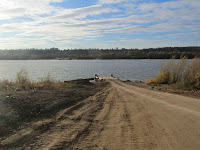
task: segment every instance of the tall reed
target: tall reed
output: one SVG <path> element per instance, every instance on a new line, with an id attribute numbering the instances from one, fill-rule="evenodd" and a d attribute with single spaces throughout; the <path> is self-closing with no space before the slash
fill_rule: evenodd
<path id="1" fill-rule="evenodd" d="M 190 63 L 189 64 L 186 57 L 184 57 L 179 60 L 179 61 L 175 63 L 174 58 L 170 59 L 167 64 L 166 64 L 162 66 L 160 71 L 156 76 L 155 78 L 147 80 L 146 83 L 151 84 L 149 83 L 164 84 L 175 84 L 179 86 L 177 87 L 184 88 L 200 88 L 200 58 L 194 58 L 192 62 Z"/>
<path id="2" fill-rule="evenodd" d="M 192 62 L 186 67 L 186 71 L 185 69 L 183 80 L 184 78 L 184 85 L 187 87 L 193 87 L 197 84 L 198 86 L 198 80 L 200 72 L 200 58 L 194 58 Z"/>

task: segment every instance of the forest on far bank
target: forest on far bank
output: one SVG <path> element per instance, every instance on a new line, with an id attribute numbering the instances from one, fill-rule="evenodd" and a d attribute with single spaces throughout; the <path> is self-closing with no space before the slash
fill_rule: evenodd
<path id="1" fill-rule="evenodd" d="M 85 49 L 67 49 L 61 50 L 57 48 L 41 49 L 32 48 L 30 49 L 16 49 L 4 50 L 0 50 L 0 60 L 26 60 L 47 59 L 69 59 L 67 60 L 76 59 L 169 59 L 173 57 L 177 59 L 184 57 L 191 59 L 195 57 L 200 57 L 200 47 L 165 47 L 161 48 L 157 48 L 135 49 L 128 49 L 124 48 L 120 49 L 116 48 L 117 49 L 99 49 L 95 48 Z"/>

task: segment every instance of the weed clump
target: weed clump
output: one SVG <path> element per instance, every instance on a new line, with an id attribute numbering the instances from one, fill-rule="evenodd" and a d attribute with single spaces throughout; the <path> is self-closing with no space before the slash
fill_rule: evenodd
<path id="1" fill-rule="evenodd" d="M 42 78 L 38 81 L 34 81 L 30 80 L 28 73 L 26 70 L 27 69 L 22 68 L 16 75 L 16 79 L 13 81 L 6 80 L 0 81 L 0 89 L 3 90 L 9 91 L 24 90 L 30 90 L 43 89 L 60 88 L 64 88 L 66 87 L 64 83 L 63 82 L 54 80 L 54 79 L 49 73 L 43 78 Z"/>
<path id="2" fill-rule="evenodd" d="M 16 80 L 15 81 L 16 85 L 21 86 L 28 86 L 32 83 L 31 82 L 29 78 L 28 73 L 23 67 L 17 74 L 16 76 Z"/>
<path id="3" fill-rule="evenodd" d="M 170 59 L 167 64 L 166 64 L 162 66 L 160 71 L 156 76 L 155 78 L 147 80 L 146 83 L 149 84 L 153 83 L 158 84 L 173 84 L 178 86 L 176 87 L 190 89 L 196 88 L 200 88 L 200 58 L 194 58 L 192 62 L 190 63 L 189 64 L 186 57 L 182 57 L 177 63 L 174 62 L 174 58 Z"/>
<path id="4" fill-rule="evenodd" d="M 38 82 L 38 84 L 44 87 L 51 87 L 55 85 L 56 83 L 56 82 L 52 76 L 51 76 L 49 72 L 47 75 Z"/>
<path id="5" fill-rule="evenodd" d="M 184 74 L 184 82 L 183 82 L 184 84 L 187 88 L 191 88 L 195 86 L 195 85 L 198 86 L 199 86 L 199 83 L 198 83 L 200 75 L 199 76 L 200 72 L 200 58 L 194 58 L 192 62 L 187 66 Z"/>

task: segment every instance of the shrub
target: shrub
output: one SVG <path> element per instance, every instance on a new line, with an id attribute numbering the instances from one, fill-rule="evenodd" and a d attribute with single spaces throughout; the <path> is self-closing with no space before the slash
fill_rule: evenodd
<path id="1" fill-rule="evenodd" d="M 161 70 L 158 74 L 153 80 L 153 82 L 160 84 L 169 84 L 172 79 L 171 79 L 174 75 L 175 66 L 174 61 L 174 59 L 170 59 L 167 64 L 162 66 L 161 69 Z"/>
<path id="2" fill-rule="evenodd" d="M 187 63 L 187 59 L 188 58 L 184 57 L 182 58 L 181 59 L 181 60 L 173 66 L 172 70 L 171 75 L 170 83 L 173 84 L 179 82 L 181 83 L 183 78 L 184 71 Z"/>
<path id="3" fill-rule="evenodd" d="M 188 64 L 187 62 L 187 58 L 185 57 L 184 57 L 178 62 L 176 63 L 175 64 L 173 59 L 170 59 L 167 64 L 161 67 L 161 70 L 151 82 L 153 82 L 151 83 L 164 84 L 175 84 L 180 88 L 195 88 L 196 86 L 200 86 L 200 58 L 194 58 L 192 62 Z M 147 80 L 147 83 L 149 83 L 150 81 Z"/>
<path id="4" fill-rule="evenodd" d="M 46 77 L 42 78 L 40 82 L 43 86 L 49 86 L 55 83 L 55 81 L 51 75 L 50 74 L 49 72 Z"/>
<path id="5" fill-rule="evenodd" d="M 23 86 L 27 86 L 31 84 L 31 82 L 28 76 L 28 72 L 23 68 L 17 73 L 16 78 L 16 80 L 15 80 L 18 85 Z"/>
<path id="6" fill-rule="evenodd" d="M 44 89 L 53 88 L 69 88 L 78 87 L 75 85 L 70 85 L 66 84 L 63 82 L 54 80 L 54 79 L 49 73 L 43 78 L 39 81 L 32 81 L 29 79 L 28 72 L 23 68 L 16 74 L 16 78 L 14 82 L 13 81 L 5 80 L 0 81 L 0 89 L 8 91 L 11 90 L 15 90 L 13 91 L 20 90 L 32 90 L 41 89 L 46 88 Z"/>
<path id="7" fill-rule="evenodd" d="M 196 75 L 195 79 L 197 80 L 197 87 L 200 87 L 200 73 L 199 71 Z"/>
<path id="8" fill-rule="evenodd" d="M 48 73 L 46 77 L 42 78 L 40 81 L 35 83 L 37 85 L 47 88 L 63 88 L 65 84 L 63 83 L 65 82 L 57 81 L 49 74 L 51 73 Z"/>
<path id="9" fill-rule="evenodd" d="M 185 71 L 184 74 L 184 86 L 188 87 L 195 86 L 195 85 L 197 82 L 197 77 L 200 71 L 200 58 L 194 58 L 192 62 L 187 66 Z"/>
<path id="10" fill-rule="evenodd" d="M 13 85 L 14 83 L 8 80 L 4 80 L 0 82 L 0 88 L 3 90 L 8 90 L 13 87 Z"/>
<path id="11" fill-rule="evenodd" d="M 149 84 L 150 84 L 154 83 L 153 79 L 149 79 L 144 83 Z"/>
<path id="12" fill-rule="evenodd" d="M 33 86 L 37 88 L 38 87 L 47 89 L 50 88 L 60 88 L 64 87 L 64 82 L 58 81 L 55 80 L 50 74 L 49 72 L 45 77 L 40 79 L 39 81 L 33 82 L 32 83 Z"/>

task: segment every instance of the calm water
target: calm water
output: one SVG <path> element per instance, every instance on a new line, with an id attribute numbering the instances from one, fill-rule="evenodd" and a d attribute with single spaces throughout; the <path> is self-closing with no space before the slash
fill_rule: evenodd
<path id="1" fill-rule="evenodd" d="M 23 67 L 28 71 L 29 77 L 33 80 L 37 80 L 45 77 L 49 72 L 53 78 L 57 80 L 62 80 L 60 81 L 69 80 L 83 78 L 87 78 L 94 77 L 95 74 L 98 74 L 100 76 L 109 76 L 112 74 L 117 77 L 123 80 L 138 80 L 145 81 L 146 79 L 154 77 L 159 71 L 162 64 L 167 62 L 169 60 L 149 60 L 147 59 L 143 60 L 0 60 L 0 79 L 14 80 L 18 71 Z"/>

